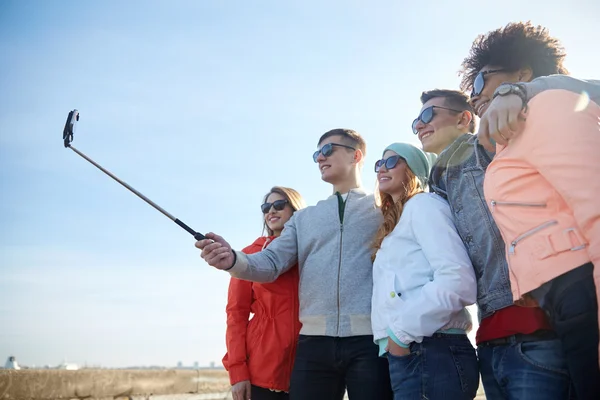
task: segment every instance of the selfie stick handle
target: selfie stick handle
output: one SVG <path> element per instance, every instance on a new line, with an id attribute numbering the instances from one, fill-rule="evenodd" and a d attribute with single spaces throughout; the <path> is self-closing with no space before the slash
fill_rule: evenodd
<path id="1" fill-rule="evenodd" d="M 205 236 L 197 232 L 159 206 L 144 195 L 135 189 L 125 182 L 121 180 L 109 171 L 104 168 L 81 152 L 72 146 L 69 143 L 66 147 L 72 149 L 76 153 L 88 161 L 109 176 L 139 197 L 151 206 L 163 214 L 189 233 L 197 240 L 201 240 L 205 239 Z"/>

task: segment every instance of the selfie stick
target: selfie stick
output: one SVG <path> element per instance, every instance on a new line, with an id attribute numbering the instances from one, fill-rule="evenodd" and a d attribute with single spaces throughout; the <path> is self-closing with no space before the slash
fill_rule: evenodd
<path id="1" fill-rule="evenodd" d="M 63 133 L 64 147 L 69 148 L 102 171 L 146 202 L 189 233 L 197 240 L 201 240 L 206 239 L 204 235 L 194 230 L 159 206 L 141 193 L 123 181 L 78 150 L 71 145 L 76 123 L 79 119 L 79 113 L 77 109 L 69 112 Z"/>

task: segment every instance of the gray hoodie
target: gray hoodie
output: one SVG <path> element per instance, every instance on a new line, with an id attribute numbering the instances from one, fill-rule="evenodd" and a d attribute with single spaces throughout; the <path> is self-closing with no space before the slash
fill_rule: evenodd
<path id="1" fill-rule="evenodd" d="M 281 236 L 276 239 L 263 251 L 249 255 L 236 251 L 237 261 L 229 272 L 233 277 L 258 282 L 271 282 L 297 263 L 300 275 L 299 289 L 301 334 L 342 337 L 372 334 L 370 317 L 373 280 L 371 255 L 374 236 L 382 221 L 381 211 L 376 208 L 373 195 L 368 195 L 360 189 L 353 189 L 348 194 L 342 214 L 340 210 L 338 197 L 333 195 L 313 206 L 297 211 L 286 224 Z"/>

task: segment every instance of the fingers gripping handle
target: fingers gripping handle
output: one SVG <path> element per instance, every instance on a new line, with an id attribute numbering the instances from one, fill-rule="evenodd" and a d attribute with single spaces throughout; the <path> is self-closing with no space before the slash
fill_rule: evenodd
<path id="1" fill-rule="evenodd" d="M 206 237 L 202 234 L 197 232 L 194 236 L 194 237 L 197 241 L 206 239 Z"/>

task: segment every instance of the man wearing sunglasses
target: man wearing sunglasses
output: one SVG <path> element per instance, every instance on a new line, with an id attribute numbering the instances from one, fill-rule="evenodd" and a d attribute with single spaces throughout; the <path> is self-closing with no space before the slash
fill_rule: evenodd
<path id="1" fill-rule="evenodd" d="M 371 255 L 373 239 L 382 219 L 380 211 L 376 208 L 373 195 L 367 195 L 361 188 L 360 174 L 366 152 L 366 145 L 359 133 L 346 129 L 334 129 L 321 136 L 313 160 L 318 166 L 322 180 L 332 185 L 334 194 L 312 206 L 296 212 L 286 224 L 282 233 L 270 246 L 261 252 L 249 255 L 236 251 L 220 236 L 210 233 L 205 236 L 210 239 L 197 242 L 195 246 L 203 250 L 201 255 L 208 264 L 218 269 L 227 270 L 233 277 L 259 282 L 271 282 L 298 262 L 300 276 L 300 320 L 302 324 L 290 386 L 290 399 L 295 400 L 341 400 L 346 388 L 350 400 L 392 399 L 387 359 L 378 356 L 378 348 L 373 341 L 370 316 L 373 280 Z"/>

